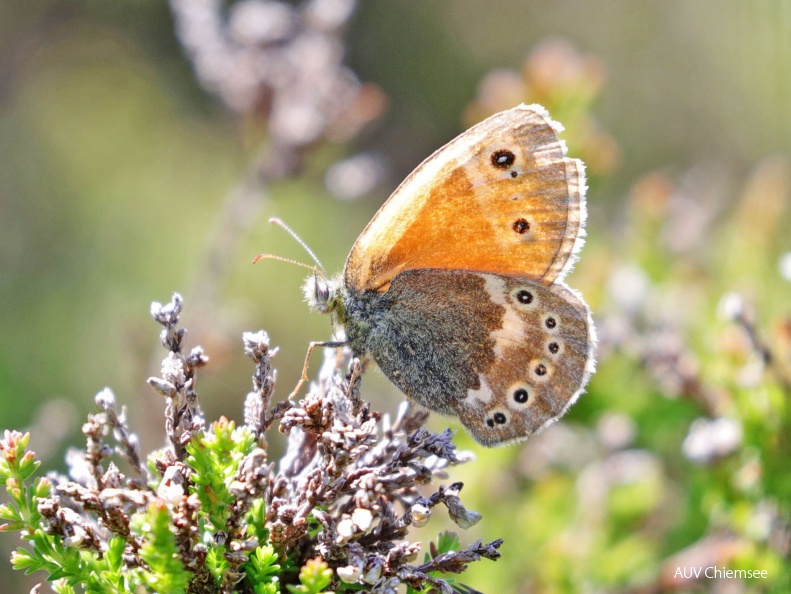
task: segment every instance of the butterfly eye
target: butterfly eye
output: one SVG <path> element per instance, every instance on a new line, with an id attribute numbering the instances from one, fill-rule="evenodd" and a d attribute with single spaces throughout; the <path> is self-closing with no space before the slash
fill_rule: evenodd
<path id="1" fill-rule="evenodd" d="M 316 285 L 315 294 L 316 300 L 320 303 L 325 303 L 329 301 L 330 290 L 327 285 L 317 281 Z"/>
<path id="2" fill-rule="evenodd" d="M 514 164 L 516 157 L 512 151 L 506 149 L 502 149 L 494 152 L 491 156 L 491 161 L 494 166 L 499 169 L 508 169 Z"/>

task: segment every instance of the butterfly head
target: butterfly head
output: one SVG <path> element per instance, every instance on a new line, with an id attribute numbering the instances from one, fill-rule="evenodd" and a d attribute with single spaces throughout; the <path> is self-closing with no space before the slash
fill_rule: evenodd
<path id="1" fill-rule="evenodd" d="M 303 293 L 308 304 L 311 309 L 322 314 L 334 314 L 343 322 L 345 311 L 341 290 L 341 283 L 339 278 L 328 278 L 315 272 L 314 274 L 308 277 L 303 285 Z"/>

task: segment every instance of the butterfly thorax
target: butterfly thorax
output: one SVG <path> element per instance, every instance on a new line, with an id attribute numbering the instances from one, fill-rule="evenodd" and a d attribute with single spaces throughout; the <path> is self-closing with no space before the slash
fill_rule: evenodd
<path id="1" fill-rule="evenodd" d="M 383 316 L 388 308 L 386 294 L 371 291 L 355 292 L 343 283 L 342 277 L 327 278 L 314 275 L 307 278 L 303 286 L 303 292 L 310 308 L 319 313 L 331 315 L 334 329 L 343 328 L 345 332 L 345 339 L 355 356 L 364 356 L 368 351 L 367 344 L 371 331 L 377 324 L 377 320 Z"/>

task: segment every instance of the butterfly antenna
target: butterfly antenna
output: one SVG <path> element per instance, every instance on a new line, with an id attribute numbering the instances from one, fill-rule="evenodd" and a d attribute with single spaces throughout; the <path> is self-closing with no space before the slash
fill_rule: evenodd
<path id="1" fill-rule="evenodd" d="M 314 272 L 314 274 L 320 274 L 326 276 L 323 270 L 311 265 L 292 259 L 272 254 L 264 253 L 266 254 L 260 254 L 254 258 L 252 263 L 254 264 L 263 259 L 272 259 L 297 265 L 308 269 Z"/>
<path id="2" fill-rule="evenodd" d="M 274 217 L 269 219 L 269 222 L 279 226 L 289 233 L 295 241 L 297 241 L 310 256 L 317 265 L 318 268 L 303 264 L 301 265 L 309 268 L 320 274 L 326 279 L 327 277 L 326 271 L 320 261 L 314 253 L 302 239 L 287 225 L 281 220 L 278 218 Z M 290 261 L 284 258 L 275 258 L 285 261 Z M 293 263 L 300 264 L 294 260 Z M 254 262 L 261 258 L 259 257 Z"/>

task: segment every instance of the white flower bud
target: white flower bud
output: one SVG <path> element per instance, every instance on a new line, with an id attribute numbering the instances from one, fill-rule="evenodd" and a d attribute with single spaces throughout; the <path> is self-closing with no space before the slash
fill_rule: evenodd
<path id="1" fill-rule="evenodd" d="M 360 576 L 361 572 L 358 566 L 350 565 L 345 567 L 341 567 L 336 570 L 337 575 L 340 580 L 346 583 L 356 583 Z"/>
<path id="2" fill-rule="evenodd" d="M 362 532 L 367 531 L 371 526 L 373 519 L 373 514 L 369 510 L 361 508 L 356 508 L 352 514 L 351 519 L 354 525 Z"/>
<path id="3" fill-rule="evenodd" d="M 421 504 L 416 504 L 411 507 L 412 525 L 416 527 L 421 527 L 425 526 L 428 522 L 430 518 L 431 514 L 431 509 L 428 507 Z"/>

